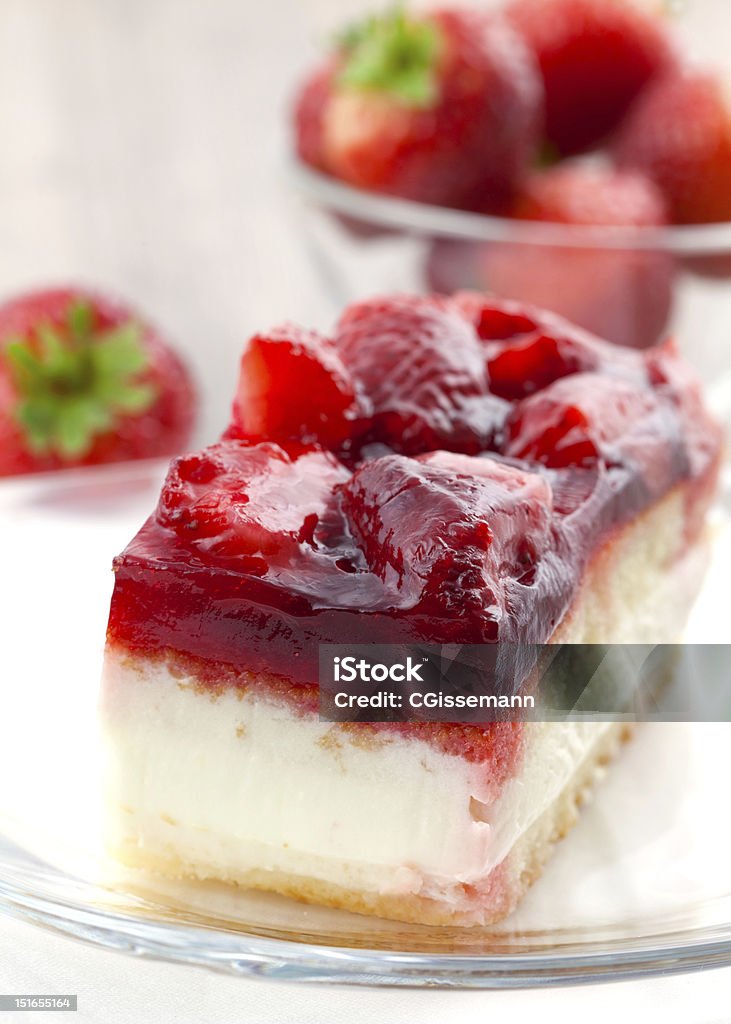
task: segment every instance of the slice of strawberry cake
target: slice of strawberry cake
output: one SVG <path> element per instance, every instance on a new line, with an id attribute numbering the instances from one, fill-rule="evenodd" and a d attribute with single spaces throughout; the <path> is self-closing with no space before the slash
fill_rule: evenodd
<path id="1" fill-rule="evenodd" d="M 110 752 L 108 795 L 111 847 L 121 861 L 174 876 L 221 880 L 394 919 L 437 924 L 484 925 L 510 913 L 576 815 L 578 804 L 622 739 L 623 725 L 611 722 L 331 723 L 318 714 L 318 648 L 320 643 L 657 643 L 677 640 L 702 576 L 704 517 L 714 491 L 720 455 L 720 433 L 702 406 L 697 383 L 670 343 L 643 353 L 615 348 L 555 317 L 474 293 L 447 298 L 396 296 L 349 306 L 329 338 L 291 326 L 253 337 L 245 348 L 231 422 L 221 442 L 173 461 L 156 510 L 117 561 L 103 684 L 103 714 Z"/>

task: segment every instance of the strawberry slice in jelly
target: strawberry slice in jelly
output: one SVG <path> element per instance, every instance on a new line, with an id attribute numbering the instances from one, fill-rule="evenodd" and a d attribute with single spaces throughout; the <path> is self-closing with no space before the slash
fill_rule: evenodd
<path id="1" fill-rule="evenodd" d="M 356 304 L 345 311 L 332 341 L 292 327 L 255 337 L 246 351 L 228 439 L 173 463 L 156 513 L 115 563 L 116 579 L 109 638 L 154 655 L 174 650 L 195 661 L 212 687 L 222 679 L 277 678 L 306 702 L 318 677 L 318 643 L 546 643 L 570 607 L 586 566 L 609 532 L 629 522 L 681 481 L 692 482 L 692 506 L 686 516 L 688 537 L 696 537 L 714 480 L 720 452 L 719 430 L 704 411 L 696 381 L 668 344 L 648 352 L 622 350 L 534 308 L 472 293 L 450 298 L 394 296 Z M 449 741 L 428 735 L 445 749 L 486 751 L 474 732 Z"/>
<path id="2" fill-rule="evenodd" d="M 405 454 L 416 454 L 442 448 L 473 454 L 490 447 L 510 408 L 504 401 L 488 392 L 483 349 L 471 324 L 449 300 L 432 297 L 395 297 L 355 304 L 348 308 L 338 324 L 335 340 L 340 356 L 372 405 L 370 415 L 360 420 L 358 427 L 361 443 L 379 442 Z"/>
<path id="3" fill-rule="evenodd" d="M 319 334 L 291 325 L 286 325 L 268 333 L 254 336 L 247 345 L 241 359 L 239 381 L 233 408 L 233 421 L 227 436 L 256 440 L 297 441 L 306 444 L 317 442 L 325 447 L 336 448 L 347 440 L 359 409 L 352 381 L 332 342 Z"/>
<path id="4" fill-rule="evenodd" d="M 599 367 L 601 359 L 600 351 L 588 341 L 580 340 L 579 336 L 561 335 L 550 336 L 541 333 L 516 340 L 508 345 L 493 343 L 488 347 L 487 364 L 491 390 L 496 394 L 509 400 L 522 399 L 562 378 L 576 373 L 593 371 Z"/>
<path id="5" fill-rule="evenodd" d="M 317 450 L 304 452 L 294 458 L 274 443 L 263 443 L 253 446 L 230 439 L 211 446 L 196 454 L 175 459 L 170 468 L 157 509 L 156 518 L 160 525 L 173 529 L 179 538 L 202 553 L 237 558 L 241 571 L 263 576 L 273 564 L 282 564 L 295 557 L 302 545 L 315 545 L 314 534 L 321 520 L 327 516 L 335 487 L 348 478 L 348 472 L 333 456 Z"/>
<path id="6" fill-rule="evenodd" d="M 435 619 L 451 619 L 455 641 L 490 642 L 504 635 L 504 627 L 516 624 L 508 613 L 515 587 L 531 585 L 548 542 L 550 515 L 550 486 L 542 477 L 487 459 L 440 452 L 417 460 L 393 454 L 364 464 L 342 490 L 343 506 L 355 539 L 363 551 L 370 571 L 383 579 L 397 607 L 411 608 L 423 624 L 426 637 Z"/>
<path id="7" fill-rule="evenodd" d="M 454 303 L 472 326 L 483 341 L 511 340 L 526 335 L 535 333 L 546 320 L 547 314 L 510 300 L 501 299 L 473 291 L 460 291 L 453 296 Z"/>
<path id="8" fill-rule="evenodd" d="M 476 292 L 460 292 L 453 299 L 483 341 L 490 392 L 513 403 L 546 387 L 562 377 L 578 373 L 601 371 L 645 383 L 644 369 L 636 354 L 613 346 L 557 315 L 512 301 L 499 299 Z"/>
<path id="9" fill-rule="evenodd" d="M 682 439 L 676 422 L 666 403 L 652 390 L 622 379 L 601 374 L 583 373 L 561 379 L 519 403 L 509 425 L 505 455 L 554 468 L 590 468 L 599 464 L 631 470 L 635 480 L 652 493 L 666 477 L 682 472 L 684 459 Z"/>

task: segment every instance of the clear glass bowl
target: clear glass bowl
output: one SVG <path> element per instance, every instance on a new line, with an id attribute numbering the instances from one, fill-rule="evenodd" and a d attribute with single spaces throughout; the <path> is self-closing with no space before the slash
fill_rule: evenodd
<path id="1" fill-rule="evenodd" d="M 291 185 L 304 202 L 300 204 L 307 241 L 335 316 L 344 304 L 360 298 L 397 291 L 450 291 L 472 287 L 548 308 L 616 343 L 646 348 L 671 334 L 704 380 L 711 405 L 726 417 L 731 387 L 731 223 L 654 229 L 585 227 L 520 221 L 431 206 L 357 190 L 296 162 L 290 166 Z"/>

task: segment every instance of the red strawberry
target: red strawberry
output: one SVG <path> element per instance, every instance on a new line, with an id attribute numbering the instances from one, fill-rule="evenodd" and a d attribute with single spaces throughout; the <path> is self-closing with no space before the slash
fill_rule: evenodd
<path id="1" fill-rule="evenodd" d="M 507 406 L 503 400 L 488 395 L 484 352 L 475 331 L 456 305 L 447 300 L 430 297 L 395 296 L 350 305 L 341 318 L 334 337 L 342 359 L 368 399 L 370 409 L 358 425 L 359 441 L 385 444 L 397 451 L 411 454 L 443 448 L 470 453 L 486 449 L 506 416 Z"/>
<path id="2" fill-rule="evenodd" d="M 540 128 L 542 95 L 538 73 L 524 43 L 506 23 L 479 11 L 442 10 L 426 15 L 407 15 L 399 11 L 372 18 L 346 35 L 332 63 L 307 83 L 296 112 L 298 148 L 303 159 L 358 187 L 398 195 L 422 202 L 461 207 L 502 204 L 536 150 Z"/>
<path id="3" fill-rule="evenodd" d="M 532 309 L 512 301 L 496 300 L 491 296 L 472 291 L 459 291 L 451 297 L 455 304 L 472 325 L 480 339 L 487 342 L 515 340 L 533 334 L 547 323 L 550 315 L 536 309 Z"/>
<path id="4" fill-rule="evenodd" d="M 667 224 L 667 214 L 662 194 L 648 179 L 637 173 L 619 171 L 579 162 L 563 164 L 547 171 L 534 174 L 514 203 L 512 214 L 520 219 L 542 221 L 574 225 L 621 227 L 653 227 Z"/>
<path id="5" fill-rule="evenodd" d="M 359 410 L 353 383 L 332 341 L 320 335 L 293 325 L 286 325 L 263 335 L 253 336 L 242 354 L 239 382 L 233 409 L 233 421 L 227 436 L 255 441 L 276 440 L 283 443 L 292 440 L 305 443 L 317 442 L 327 447 L 338 447 L 348 439 Z"/>
<path id="6" fill-rule="evenodd" d="M 642 357 L 628 350 L 621 350 L 554 314 L 510 301 L 501 301 L 481 293 L 468 291 L 454 294 L 453 301 L 472 324 L 483 342 L 490 392 L 511 402 L 525 398 L 566 376 L 591 372 L 606 373 L 634 384 L 645 383 L 647 375 Z"/>
<path id="7" fill-rule="evenodd" d="M 60 288 L 30 293 L 0 305 L 0 476 L 166 455 L 179 450 L 187 444 L 193 423 L 195 398 L 190 377 L 182 362 L 156 330 L 128 308 L 97 293 L 77 288 Z"/>
<path id="8" fill-rule="evenodd" d="M 647 84 L 675 63 L 673 50 L 661 20 L 646 13 L 627 0 L 512 0 L 507 15 L 535 53 L 543 78 L 545 93 L 547 142 L 561 154 L 575 153 L 593 146 L 615 129 L 633 102 Z"/>
<path id="9" fill-rule="evenodd" d="M 158 522 L 174 530 L 184 542 L 201 547 L 208 554 L 236 557 L 239 570 L 262 576 L 272 564 L 284 564 L 300 551 L 300 545 L 314 545 L 314 530 L 331 505 L 334 488 L 348 479 L 349 473 L 332 455 L 319 451 L 303 451 L 292 457 L 273 442 L 248 445 L 230 439 L 172 461 L 155 516 Z"/>
<path id="10" fill-rule="evenodd" d="M 364 553 L 369 569 L 381 578 L 403 607 L 413 607 L 424 620 L 450 620 L 454 639 L 479 636 L 483 642 L 515 638 L 505 634 L 506 613 L 517 588 L 530 583 L 548 541 L 551 493 L 548 483 L 539 476 L 490 460 L 439 452 L 418 460 L 392 455 L 365 462 L 342 489 L 342 501 L 353 536 Z"/>
<path id="11" fill-rule="evenodd" d="M 645 485 L 652 490 L 654 481 L 661 483 L 678 470 L 667 463 L 676 456 L 676 450 L 667 441 L 671 428 L 668 404 L 644 382 L 637 383 L 600 373 L 581 373 L 564 377 L 520 402 L 515 408 L 510 420 L 505 455 L 556 468 L 591 468 L 602 462 L 611 469 L 619 470 L 627 483 L 636 486 L 636 475 L 638 470 Z"/>
<path id="12" fill-rule="evenodd" d="M 597 370 L 603 361 L 600 349 L 591 346 L 591 335 L 584 341 L 579 332 L 562 334 L 558 332 L 546 333 L 537 331 L 523 339 L 515 339 L 508 345 L 492 344 L 488 357 L 488 368 L 491 392 L 509 400 L 521 399 L 544 388 L 555 380 L 575 373 Z"/>
<path id="13" fill-rule="evenodd" d="M 617 138 L 614 149 L 617 160 L 623 166 L 637 168 L 654 180 L 665 196 L 673 220 L 681 224 L 731 221 L 731 105 L 726 100 L 720 82 L 710 75 L 690 72 L 665 77 L 644 94 L 630 113 Z"/>
<path id="14" fill-rule="evenodd" d="M 299 157 L 306 163 L 320 170 L 327 170 L 323 146 L 322 128 L 323 114 L 331 93 L 335 66 L 334 61 L 329 61 L 308 78 L 298 95 L 295 110 L 295 120 L 297 129 L 296 146 Z"/>
<path id="15" fill-rule="evenodd" d="M 601 248 L 598 240 L 586 247 L 510 242 L 479 245 L 449 241 L 434 244 L 427 269 L 429 287 L 444 291 L 474 286 L 555 312 L 607 340 L 632 347 L 645 348 L 659 340 L 668 322 L 673 298 L 674 266 L 670 255 L 653 250 Z M 632 227 L 657 227 L 666 223 L 662 196 L 650 181 L 637 174 L 568 163 L 533 176 L 515 203 L 514 212 L 518 218 L 581 226 Z"/>

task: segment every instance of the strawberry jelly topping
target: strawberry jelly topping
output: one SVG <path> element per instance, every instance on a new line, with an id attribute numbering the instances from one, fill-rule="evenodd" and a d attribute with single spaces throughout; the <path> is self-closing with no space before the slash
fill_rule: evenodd
<path id="1" fill-rule="evenodd" d="M 484 345 L 459 308 L 446 299 L 398 297 L 350 305 L 336 326 L 335 341 L 341 356 L 367 401 L 353 433 L 359 445 L 379 441 L 400 452 L 412 455 L 443 448 L 473 454 L 490 449 L 510 407 L 488 389 Z"/>
<path id="2" fill-rule="evenodd" d="M 449 299 L 399 297 L 358 304 L 345 312 L 331 341 L 289 327 L 252 341 L 242 360 L 243 377 L 225 440 L 173 462 L 156 511 L 118 560 L 108 637 L 135 651 L 189 659 L 204 684 L 265 674 L 290 698 L 310 707 L 318 672 L 318 643 L 548 641 L 569 607 L 583 568 L 604 536 L 685 478 L 711 481 L 718 456 L 718 431 L 703 410 L 695 382 L 669 344 L 646 353 L 616 349 L 552 316 L 474 294 Z M 472 759 L 489 755 L 500 729 L 462 728 L 459 748 Z M 437 743 L 444 727 L 429 722 Z"/>
<path id="3" fill-rule="evenodd" d="M 298 561 L 308 545 L 314 545 L 314 531 L 326 516 L 335 486 L 347 480 L 349 473 L 328 453 L 315 450 L 304 452 L 294 460 L 275 444 L 263 443 L 250 447 L 234 443 L 212 447 L 201 453 L 178 458 L 172 465 L 157 508 L 157 522 L 175 532 L 183 542 L 190 539 L 200 554 L 235 558 L 240 571 L 260 576 Z M 297 504 L 291 502 L 292 492 L 297 496 Z"/>

